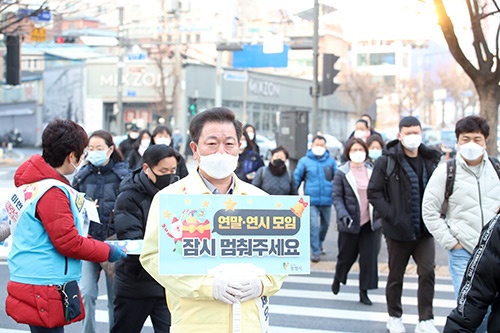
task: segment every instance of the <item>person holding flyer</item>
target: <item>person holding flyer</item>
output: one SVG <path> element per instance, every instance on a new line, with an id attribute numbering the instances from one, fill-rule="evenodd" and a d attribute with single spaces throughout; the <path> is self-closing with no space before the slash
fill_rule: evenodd
<path id="1" fill-rule="evenodd" d="M 195 159 L 199 165 L 197 171 L 160 191 L 153 199 L 148 218 L 140 261 L 147 272 L 153 276 L 167 291 L 167 303 L 172 315 L 171 333 L 209 332 L 220 333 L 239 332 L 243 333 L 266 332 L 269 314 L 263 304 L 267 304 L 267 297 L 276 293 L 280 288 L 286 276 L 264 274 L 239 277 L 239 264 L 227 264 L 229 268 L 220 274 L 208 275 L 159 275 L 159 267 L 159 217 L 160 198 L 161 194 L 200 194 L 267 195 L 262 190 L 241 180 L 234 174 L 238 161 L 238 153 L 242 131 L 241 123 L 235 119 L 234 113 L 226 108 L 218 107 L 197 114 L 191 121 L 189 131 L 192 140 L 190 144 Z"/>
<path id="2" fill-rule="evenodd" d="M 87 237 L 85 230 L 88 221 L 83 194 L 75 191 L 70 185 L 66 177 L 76 172 L 82 160 L 84 149 L 88 143 L 88 137 L 83 128 L 71 120 L 54 120 L 48 124 L 42 135 L 42 155 L 34 155 L 17 169 L 14 176 L 14 182 L 17 188 L 5 205 L 13 235 L 12 248 L 8 257 L 8 265 L 10 277 L 7 287 L 6 313 L 19 323 L 29 324 L 31 332 L 52 332 L 57 333 L 64 332 L 64 326 L 83 319 L 85 314 L 77 282 L 81 279 L 82 259 L 94 262 L 116 261 L 125 258 L 126 254 L 118 247 Z"/>

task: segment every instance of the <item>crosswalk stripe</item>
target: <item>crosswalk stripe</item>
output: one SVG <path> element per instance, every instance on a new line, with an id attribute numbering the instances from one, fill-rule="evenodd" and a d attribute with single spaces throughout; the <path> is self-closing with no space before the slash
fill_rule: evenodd
<path id="1" fill-rule="evenodd" d="M 331 286 L 333 279 L 333 274 L 332 277 L 328 278 L 309 276 L 289 276 L 285 281 L 285 283 L 291 283 L 312 284 L 316 285 L 320 284 L 327 285 Z M 435 285 L 435 292 L 454 292 L 452 283 L 450 278 L 449 285 L 445 284 L 437 283 Z M 404 289 L 414 290 L 418 290 L 418 283 L 405 281 L 403 285 Z M 359 286 L 359 281 L 355 279 L 347 279 L 347 285 L 354 286 Z M 386 282 L 382 280 L 378 282 L 383 286 Z"/>
<path id="2" fill-rule="evenodd" d="M 305 331 L 312 333 L 350 333 L 348 332 L 333 331 L 329 330 L 329 331 L 309 329 L 306 330 L 297 328 L 285 327 L 281 327 L 270 325 L 270 333 L 302 333 Z M 96 310 L 96 314 L 95 317 L 97 322 L 106 323 L 108 322 L 108 315 L 107 311 L 101 310 Z M 148 317 L 144 325 L 146 327 L 152 327 L 152 323 L 149 317 Z M 17 333 L 17 331 L 9 332 L 10 333 Z M 275 306 L 276 308 L 277 305 L 273 305 L 273 311 Z"/>
<path id="3" fill-rule="evenodd" d="M 334 295 L 330 292 L 305 290 L 301 289 L 295 289 L 283 288 L 271 297 L 291 297 L 307 299 L 316 299 L 338 301 L 350 301 L 359 302 L 359 296 L 357 293 L 349 292 L 342 292 L 342 289 L 338 295 Z M 456 301 L 447 299 L 433 298 L 433 308 L 441 307 L 451 309 L 456 306 Z M 418 301 L 417 297 L 402 296 L 402 303 L 406 305 L 416 306 L 418 305 Z M 377 303 L 386 304 L 386 299 L 385 295 L 369 294 L 369 297 L 372 302 Z"/>
<path id="4" fill-rule="evenodd" d="M 365 312 L 355 311 L 339 309 L 331 309 L 312 307 L 288 306 L 284 305 L 270 304 L 270 310 L 271 314 L 284 314 L 292 316 L 327 318 L 331 318 L 347 320 L 371 321 L 380 322 L 386 322 L 388 319 L 388 314 L 384 312 L 365 311 Z M 419 316 L 405 313 L 402 317 L 403 323 L 408 324 L 417 324 L 419 321 Z M 446 317 L 440 316 L 434 316 L 434 324 L 437 326 L 444 326 L 446 322 Z"/>

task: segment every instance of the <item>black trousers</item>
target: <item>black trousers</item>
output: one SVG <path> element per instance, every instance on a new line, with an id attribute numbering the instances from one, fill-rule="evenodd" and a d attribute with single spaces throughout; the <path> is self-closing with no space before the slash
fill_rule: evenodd
<path id="1" fill-rule="evenodd" d="M 153 327 L 155 333 L 161 333 L 170 332 L 171 316 L 167 306 L 165 297 L 143 298 L 130 298 L 117 295 L 116 294 L 114 304 L 114 323 L 112 323 L 110 331 L 112 333 L 119 333 L 123 332 L 132 333 L 140 333 L 145 322 L 148 316 L 151 316 Z"/>
<path id="2" fill-rule="evenodd" d="M 39 326 L 34 326 L 30 325 L 30 332 L 33 333 L 63 333 L 64 331 L 64 326 L 57 327 L 53 328 L 47 328 Z"/>
<path id="3" fill-rule="evenodd" d="M 428 320 L 433 319 L 433 305 L 435 278 L 435 246 L 433 237 L 429 236 L 418 240 L 405 242 L 396 241 L 386 237 L 389 265 L 389 273 L 386 288 L 386 298 L 388 310 L 388 314 L 393 317 L 401 317 L 403 312 L 402 307 L 401 300 L 404 276 L 407 265 L 411 256 L 414 260 L 417 266 L 418 282 L 418 290 L 417 294 L 418 304 L 419 321 Z"/>
<path id="4" fill-rule="evenodd" d="M 347 279 L 347 276 L 352 266 L 355 262 L 359 254 L 359 265 L 360 269 L 359 280 L 359 287 L 361 290 L 378 289 L 378 254 L 380 249 L 381 235 L 381 229 L 374 231 L 371 230 L 370 222 L 362 226 L 359 234 L 354 234 L 342 232 L 338 232 L 338 246 L 339 250 L 335 272 L 335 278 L 345 284 Z"/>

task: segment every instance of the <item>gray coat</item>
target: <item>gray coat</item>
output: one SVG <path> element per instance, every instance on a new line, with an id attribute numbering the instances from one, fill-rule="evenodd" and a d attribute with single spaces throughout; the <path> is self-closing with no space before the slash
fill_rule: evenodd
<path id="1" fill-rule="evenodd" d="M 268 167 L 262 167 L 257 170 L 255 177 L 252 182 L 253 185 L 258 187 L 263 190 L 267 193 L 273 195 L 297 195 L 297 191 L 293 177 L 289 173 L 288 171 L 281 176 L 276 176 L 272 174 Z"/>

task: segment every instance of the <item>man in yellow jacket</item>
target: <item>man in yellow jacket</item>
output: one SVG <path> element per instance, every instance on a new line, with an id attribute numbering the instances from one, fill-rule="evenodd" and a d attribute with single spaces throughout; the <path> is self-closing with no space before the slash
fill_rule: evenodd
<path id="1" fill-rule="evenodd" d="M 264 316 L 260 313 L 259 298 L 275 294 L 280 288 L 286 276 L 261 275 L 253 278 L 238 278 L 226 276 L 159 276 L 159 258 L 158 239 L 159 217 L 159 194 L 224 194 L 247 195 L 267 195 L 262 190 L 238 179 L 233 172 L 236 168 L 242 130 L 241 123 L 235 119 L 234 113 L 228 109 L 220 107 L 201 112 L 192 119 L 189 129 L 192 141 L 190 145 L 195 159 L 199 165 L 198 170 L 159 192 L 153 199 L 148 218 L 143 248 L 140 258 L 143 267 L 167 290 L 167 303 L 172 315 L 171 333 L 209 332 L 224 333 L 233 332 L 233 303 L 241 303 L 241 333 L 253 333 L 265 331 Z"/>

